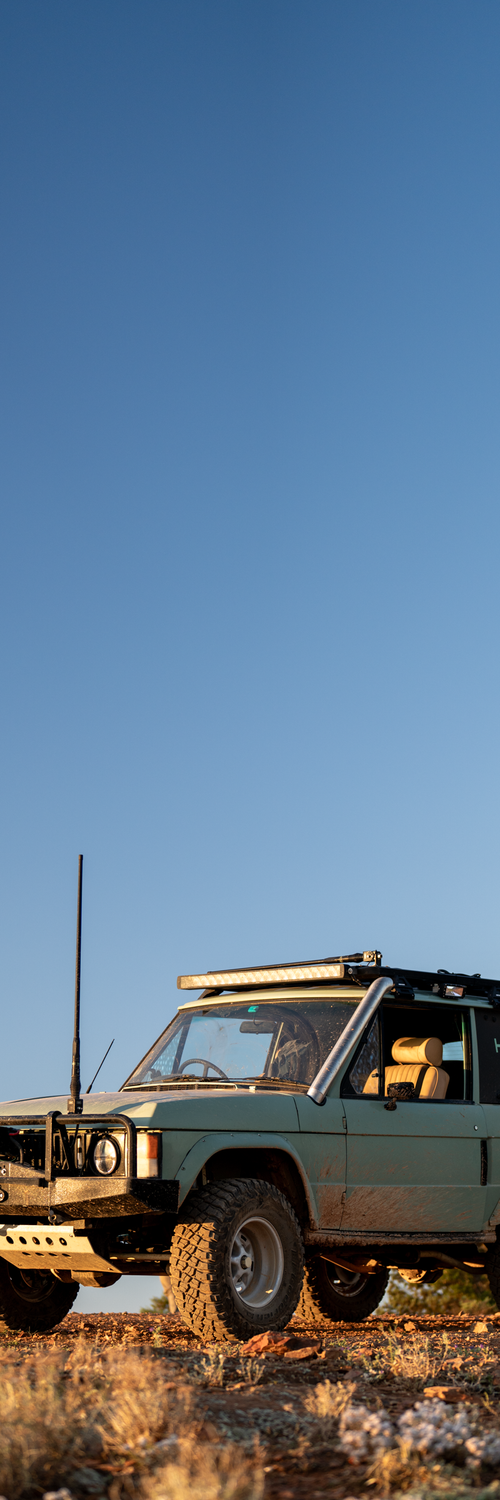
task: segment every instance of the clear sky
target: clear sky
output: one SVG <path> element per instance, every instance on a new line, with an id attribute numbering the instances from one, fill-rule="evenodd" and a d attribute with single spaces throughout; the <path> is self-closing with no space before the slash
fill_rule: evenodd
<path id="1" fill-rule="evenodd" d="M 491 0 L 105 0 L 4 0 L 0 10 L 1 392 L 1 694 L 0 979 L 2 1003 L 0 1098 L 65 1091 L 70 1077 L 77 855 L 85 856 L 82 991 L 83 1086 L 115 1036 L 100 1087 L 118 1086 L 175 1010 L 177 972 L 320 956 L 374 945 L 403 966 L 443 966 L 500 976 L 498 889 L 499 278 L 500 10 Z M 116 1306 L 132 1296 L 122 1281 L 115 1290 Z"/>

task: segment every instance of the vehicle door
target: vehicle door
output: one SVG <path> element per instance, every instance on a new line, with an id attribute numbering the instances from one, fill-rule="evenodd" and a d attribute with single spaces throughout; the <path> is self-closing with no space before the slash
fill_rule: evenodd
<path id="1" fill-rule="evenodd" d="M 472 1013 L 476 1032 L 480 1098 L 486 1122 L 483 1156 L 483 1165 L 486 1182 L 486 1198 L 485 1219 L 490 1229 L 500 1227 L 500 1006 L 475 1006 Z"/>
<path id="2" fill-rule="evenodd" d="M 347 1163 L 346 1198 L 340 1228 L 353 1231 L 466 1232 L 482 1229 L 487 1201 L 483 1159 L 486 1122 L 480 1103 L 474 1101 L 472 1066 L 470 1009 L 465 1005 L 417 996 L 411 1001 L 384 1000 L 343 1078 L 341 1088 L 347 1125 Z M 412 1067 L 407 1059 L 417 1058 L 417 1065 Z M 406 1080 L 406 1089 L 393 1079 Z"/>

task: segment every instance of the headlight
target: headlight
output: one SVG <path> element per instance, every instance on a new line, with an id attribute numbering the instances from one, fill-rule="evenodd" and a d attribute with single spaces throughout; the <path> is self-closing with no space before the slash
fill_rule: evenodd
<path id="1" fill-rule="evenodd" d="M 93 1161 L 96 1171 L 102 1175 L 111 1175 L 117 1168 L 120 1161 L 120 1149 L 117 1143 L 112 1137 L 107 1136 L 103 1136 L 98 1139 L 93 1151 Z"/>

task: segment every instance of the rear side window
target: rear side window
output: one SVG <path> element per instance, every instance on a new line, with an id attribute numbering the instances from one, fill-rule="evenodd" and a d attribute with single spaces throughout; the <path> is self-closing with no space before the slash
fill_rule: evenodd
<path id="1" fill-rule="evenodd" d="M 475 1008 L 476 1027 L 478 1046 L 480 1086 L 480 1102 L 500 1104 L 500 1011 L 489 1008 Z"/>

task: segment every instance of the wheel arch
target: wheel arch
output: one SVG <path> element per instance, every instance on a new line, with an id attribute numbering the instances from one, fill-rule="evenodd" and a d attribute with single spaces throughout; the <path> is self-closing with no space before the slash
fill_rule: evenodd
<path id="1" fill-rule="evenodd" d="M 317 1206 L 301 1160 L 288 1142 L 280 1138 L 262 1136 L 256 1140 L 255 1136 L 242 1134 L 228 1141 L 227 1134 L 208 1136 L 198 1141 L 187 1154 L 177 1174 L 180 1184 L 180 1205 L 184 1202 L 189 1193 L 207 1181 L 219 1181 L 227 1177 L 260 1178 L 273 1184 L 288 1198 L 302 1227 L 315 1228 L 318 1223 Z"/>

